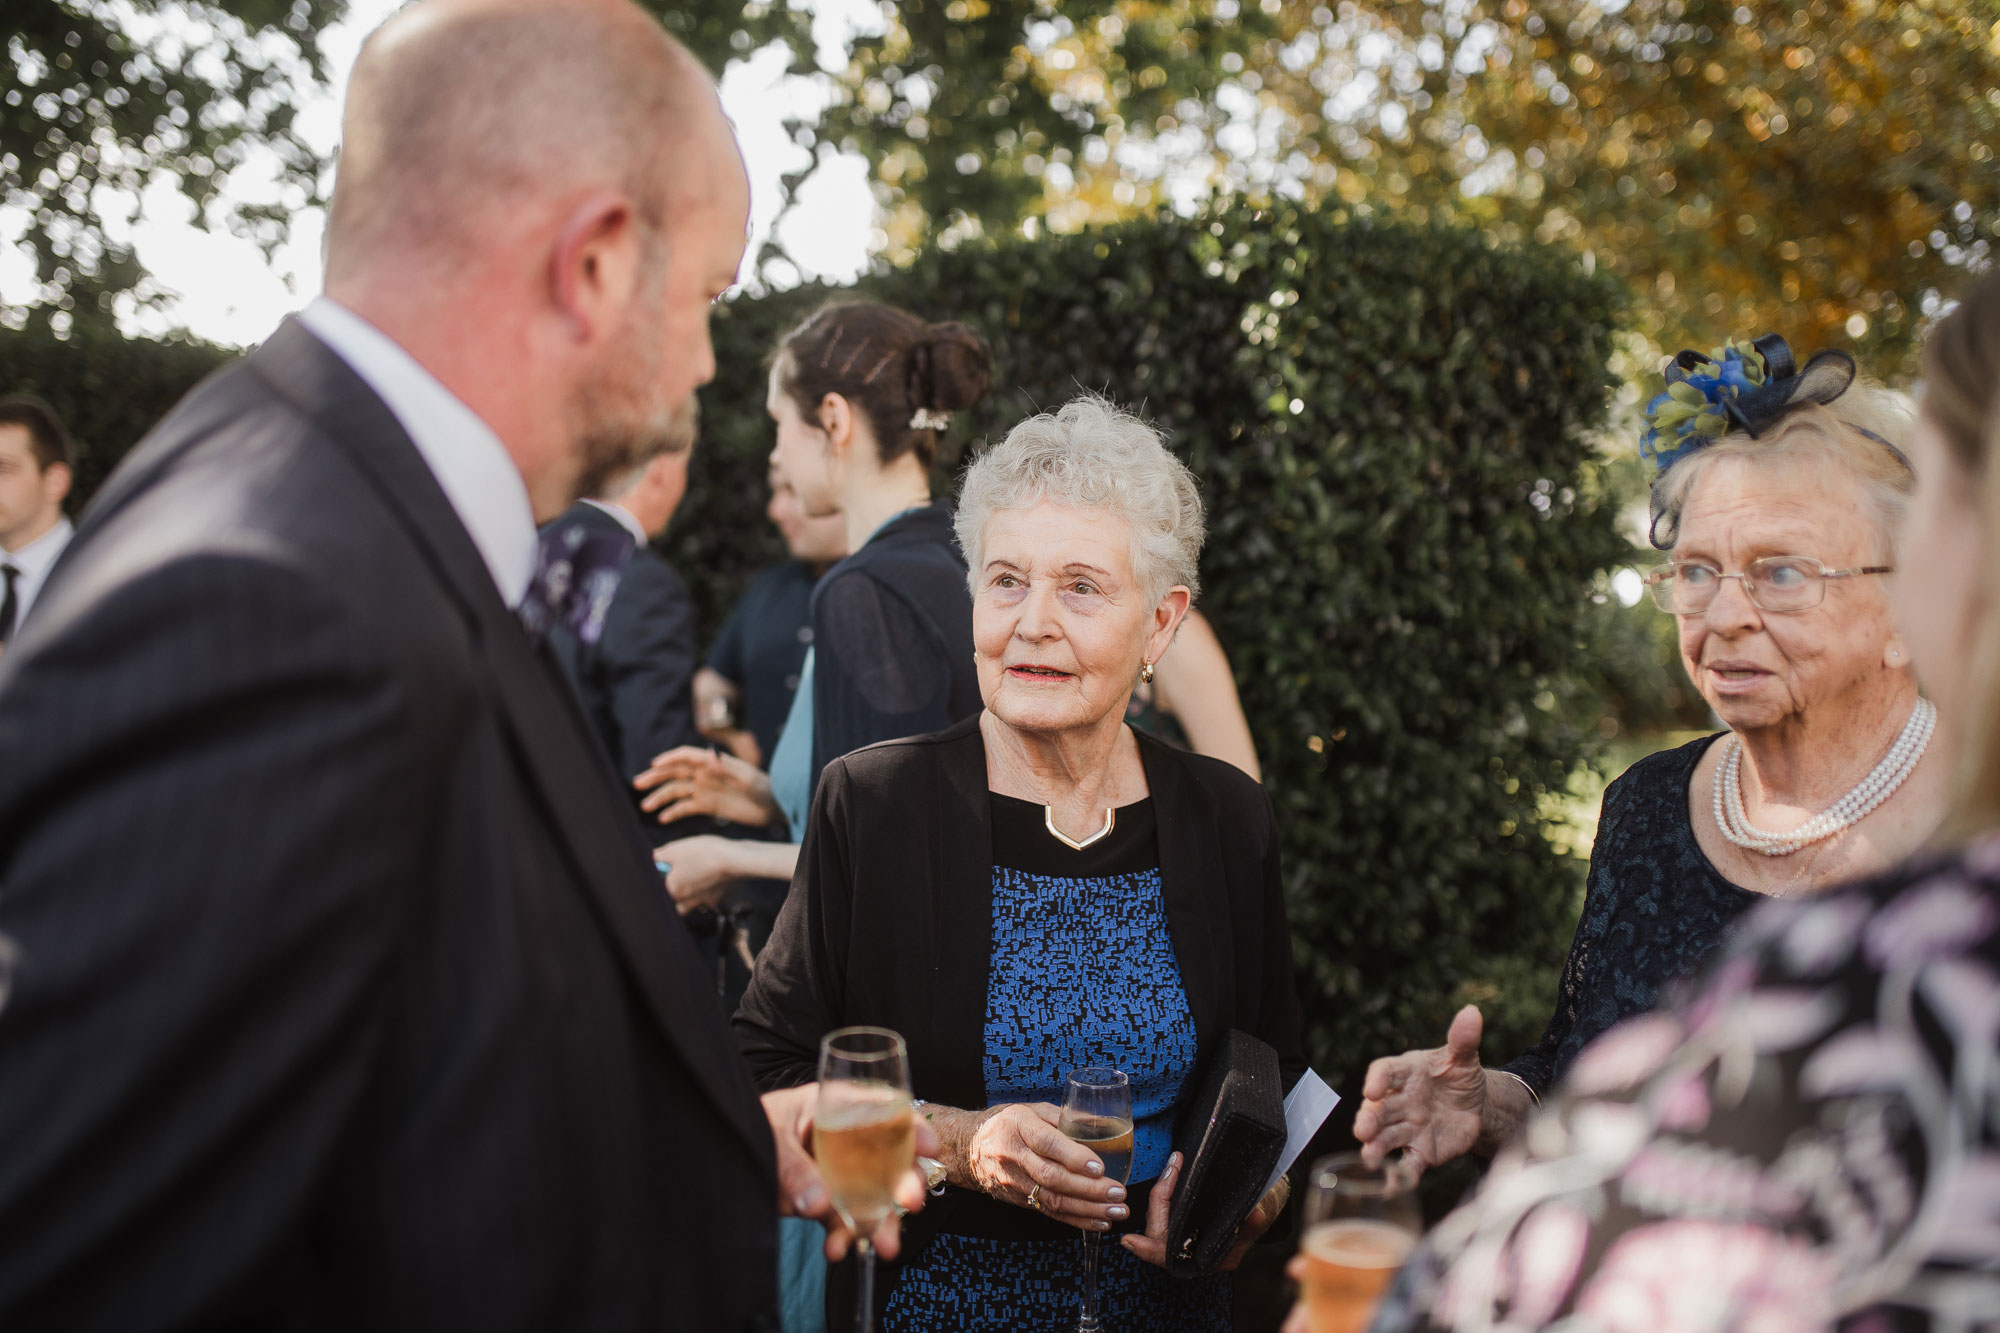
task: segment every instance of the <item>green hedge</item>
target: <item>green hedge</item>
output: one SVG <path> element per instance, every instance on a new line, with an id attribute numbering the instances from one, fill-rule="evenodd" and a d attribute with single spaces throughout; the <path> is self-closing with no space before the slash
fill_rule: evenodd
<path id="1" fill-rule="evenodd" d="M 124 338 L 106 323 L 80 318 L 66 341 L 42 327 L 20 332 L 0 329 L 0 392 L 30 391 L 48 400 L 77 439 L 79 460 L 69 507 L 74 513 L 128 449 L 200 379 L 234 355 L 225 349 L 189 340 L 163 341 Z"/>
<path id="2" fill-rule="evenodd" d="M 1540 1033 L 1578 905 L 1581 867 L 1545 839 L 1539 812 L 1589 750 L 1599 715 L 1585 640 L 1600 637 L 1590 601 L 1599 572 L 1629 555 L 1585 437 L 1606 411 L 1611 332 L 1620 314 L 1618 288 L 1553 251 L 1498 248 L 1467 231 L 1334 221 L 1286 208 L 1138 222 L 1081 235 L 966 246 L 864 281 L 863 292 L 977 326 L 995 343 L 1002 393 L 955 431 L 947 478 L 964 443 L 1091 387 L 1144 408 L 1201 476 L 1212 515 L 1202 601 L 1231 655 L 1285 838 L 1285 867 L 1313 1060 L 1350 1098 L 1371 1056 L 1439 1040 L 1451 1010 L 1470 998 L 1489 1011 L 1488 1056 L 1509 1057 Z M 781 552 L 762 515 L 770 426 L 764 412 L 764 358 L 776 335 L 830 294 L 807 289 L 726 303 L 714 319 L 720 374 L 703 395 L 706 428 L 689 501 L 664 544 L 696 593 L 711 632 L 749 574 Z M 150 387 L 172 377 L 57 372 L 37 382 L 52 396 L 74 381 L 79 422 L 120 402 L 120 383 Z M 201 368 L 186 351 L 142 350 L 189 379 Z M 85 426 L 110 445 L 137 431 Z"/>

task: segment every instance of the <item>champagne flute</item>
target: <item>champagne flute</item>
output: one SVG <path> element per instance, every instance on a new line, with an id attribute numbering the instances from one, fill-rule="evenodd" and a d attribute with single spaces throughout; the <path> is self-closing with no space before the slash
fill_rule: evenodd
<path id="1" fill-rule="evenodd" d="M 849 1027 L 827 1033 L 821 1040 L 818 1089 L 813 1130 L 814 1155 L 839 1217 L 853 1234 L 860 1268 L 855 1333 L 873 1333 L 874 1232 L 895 1210 L 894 1188 L 915 1162 L 915 1128 L 906 1045 L 901 1035 L 882 1027 Z"/>
<path id="2" fill-rule="evenodd" d="M 1415 1245 L 1422 1228 L 1416 1191 L 1417 1171 L 1399 1158 L 1386 1159 L 1380 1167 L 1368 1168 L 1359 1153 L 1349 1152 L 1318 1159 L 1309 1175 L 1302 1249 L 1307 1265 L 1303 1286 L 1311 1333 L 1359 1333 L 1368 1327 L 1390 1282 Z"/>
<path id="3" fill-rule="evenodd" d="M 1134 1142 L 1133 1114 L 1129 1078 L 1124 1072 L 1109 1068 L 1085 1068 L 1071 1072 L 1058 1128 L 1067 1137 L 1092 1151 L 1103 1164 L 1105 1178 L 1122 1185 L 1127 1184 L 1132 1165 Z M 1083 1234 L 1083 1295 L 1077 1333 L 1100 1333 L 1098 1314 L 1098 1266 L 1100 1233 L 1087 1229 Z"/>

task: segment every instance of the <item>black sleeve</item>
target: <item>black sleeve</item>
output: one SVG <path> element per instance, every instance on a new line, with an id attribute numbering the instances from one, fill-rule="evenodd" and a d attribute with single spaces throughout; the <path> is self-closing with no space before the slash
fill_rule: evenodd
<path id="1" fill-rule="evenodd" d="M 845 768 L 837 759 L 824 773 L 813 798 L 793 882 L 734 1020 L 735 1036 L 760 1091 L 793 1086 L 816 1079 L 819 1041 L 826 1032 L 842 1025 L 840 998 L 845 992 L 845 953 L 853 888 L 847 839 L 849 801 Z"/>
<path id="2" fill-rule="evenodd" d="M 1599 826 L 1594 837 L 1584 906 L 1563 968 L 1554 1011 L 1540 1041 L 1501 1069 L 1520 1078 L 1540 1097 L 1545 1096 L 1555 1080 L 1555 1063 L 1558 1053 L 1577 1023 L 1580 999 L 1592 983 L 1596 935 L 1591 925 L 1603 918 L 1602 908 L 1614 870 L 1608 865 L 1610 848 L 1616 843 L 1615 831 L 1623 808 L 1624 783 L 1620 781 L 1610 784 L 1602 801 Z"/>
<path id="3" fill-rule="evenodd" d="M 938 627 L 913 601 L 859 569 L 834 576 L 819 592 L 814 608 L 814 764 L 816 771 L 835 758 L 873 743 L 941 730 L 956 720 L 951 711 L 951 668 Z"/>
<path id="4" fill-rule="evenodd" d="M 1261 862 L 1258 947 L 1261 953 L 1258 1036 L 1278 1053 L 1284 1087 L 1288 1092 L 1309 1068 L 1303 1050 L 1301 1018 L 1288 917 L 1285 906 L 1280 857 L 1280 842 L 1274 810 L 1267 789 L 1257 785 L 1265 851 Z"/>
<path id="5" fill-rule="evenodd" d="M 732 607 L 703 664 L 740 687 L 747 680 L 747 663 L 745 659 L 745 624 L 747 617 L 746 607 L 759 589 L 761 578 L 754 581 Z"/>
<path id="6" fill-rule="evenodd" d="M 297 1224 L 361 1098 L 401 967 L 394 958 L 420 887 L 407 881 L 440 779 L 410 763 L 408 697 L 335 591 L 271 560 L 209 555 L 162 564 L 19 648 L 0 706 L 0 931 L 18 951 L 19 967 L 0 1024 L 0 1327 L 95 1326 L 86 1313 L 134 1274 L 172 1261 L 191 1308 L 221 1309 L 228 1288 L 264 1254 L 245 1250 Z"/>
<path id="7" fill-rule="evenodd" d="M 701 744 L 693 713 L 692 678 L 695 665 L 692 601 L 680 579 L 664 561 L 642 552 L 627 565 L 607 617 L 599 647 L 598 664 L 619 736 L 617 757 L 621 779 L 628 782 L 656 756 L 678 746 Z"/>

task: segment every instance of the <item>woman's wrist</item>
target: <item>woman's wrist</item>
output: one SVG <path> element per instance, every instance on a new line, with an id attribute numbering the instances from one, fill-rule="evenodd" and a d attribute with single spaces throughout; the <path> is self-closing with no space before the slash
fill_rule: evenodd
<path id="1" fill-rule="evenodd" d="M 970 1148 L 974 1135 L 994 1111 L 972 1111 L 927 1102 L 921 1112 L 931 1125 L 939 1140 L 940 1148 L 938 1159 L 945 1167 L 947 1183 L 961 1188 L 980 1189 L 972 1174 Z"/>
<path id="2" fill-rule="evenodd" d="M 1479 1136 L 1474 1151 L 1490 1158 L 1512 1136 L 1539 1102 L 1539 1095 L 1522 1077 L 1505 1070 L 1488 1068 L 1484 1070 L 1485 1090 Z"/>

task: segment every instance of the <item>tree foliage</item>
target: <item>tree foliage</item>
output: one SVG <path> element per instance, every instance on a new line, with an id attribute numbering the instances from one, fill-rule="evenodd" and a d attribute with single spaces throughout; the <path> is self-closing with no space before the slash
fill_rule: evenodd
<path id="1" fill-rule="evenodd" d="M 29 215 L 24 242 L 35 262 L 41 298 L 18 315 L 68 326 L 73 317 L 106 315 L 119 293 L 152 295 L 133 256 L 115 237 L 140 192 L 158 176 L 170 178 L 193 205 L 198 224 L 225 223 L 271 247 L 281 240 L 292 214 L 319 200 L 321 159 L 296 131 L 297 80 L 324 81 L 326 73 L 317 34 L 346 11 L 346 0 L 138 0 L 116 7 L 80 0 L 14 0 L 5 7 L 6 60 L 0 66 L 0 199 Z M 265 205 L 226 205 L 217 194 L 224 179 L 260 149 L 269 152 L 277 197 Z"/>
<path id="2" fill-rule="evenodd" d="M 1311 200 L 1358 216 L 1381 212 L 1472 221 L 1510 239 L 1566 240 L 1629 281 L 1638 297 L 1638 327 L 1656 346 L 1711 345 L 1724 333 L 1783 329 L 1803 348 L 1848 342 L 1883 372 L 1906 371 L 1918 324 L 1987 253 L 2000 218 L 2000 179 L 1991 148 L 2000 125 L 2000 16 L 1986 0 L 1799 0 L 1750 6 L 1719 0 L 1634 0 L 1622 6 L 1563 0 L 1123 0 L 910 0 L 886 9 L 883 31 L 854 40 L 822 121 L 797 131 L 808 148 L 847 147 L 868 157 L 890 222 L 889 258 L 903 262 L 930 236 L 1081 227 L 1217 192 Z M 811 68 L 809 35 L 788 34 L 800 69 Z M 769 27 L 734 38 L 733 51 L 773 35 Z"/>

